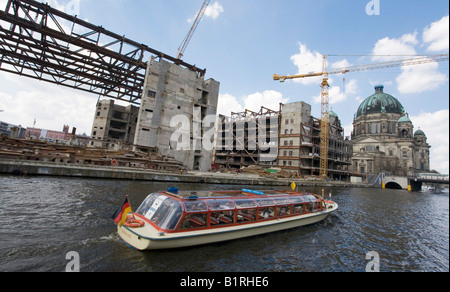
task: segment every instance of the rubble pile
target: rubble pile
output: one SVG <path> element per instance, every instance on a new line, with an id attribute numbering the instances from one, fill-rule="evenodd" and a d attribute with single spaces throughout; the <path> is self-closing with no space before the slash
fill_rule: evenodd
<path id="1" fill-rule="evenodd" d="M 302 178 L 299 174 L 298 172 L 291 172 L 283 170 L 280 168 L 266 168 L 261 166 L 255 165 L 251 165 L 253 166 L 243 167 L 239 170 L 243 173 L 246 173 L 257 174 L 262 177 L 279 178 L 290 178 L 297 179 Z"/>
<path id="2" fill-rule="evenodd" d="M 153 152 L 147 152 L 123 150 L 115 151 L 99 148 L 90 148 L 66 146 L 36 140 L 18 139 L 7 138 L 6 136 L 0 134 L 0 159 L 21 160 L 70 165 L 125 167 L 158 170 L 174 172 L 185 171 L 186 167 L 181 162 L 177 161 L 173 158 Z"/>

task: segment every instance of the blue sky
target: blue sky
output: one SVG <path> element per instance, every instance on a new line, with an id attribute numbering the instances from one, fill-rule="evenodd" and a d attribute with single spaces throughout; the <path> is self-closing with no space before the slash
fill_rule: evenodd
<path id="1" fill-rule="evenodd" d="M 213 78 L 221 82 L 219 112 L 226 114 L 246 108 L 256 110 L 262 105 L 275 109 L 280 102 L 304 101 L 312 105 L 313 115 L 320 118 L 320 79 L 301 80 L 278 83 L 272 80 L 272 74 L 292 74 L 320 71 L 321 54 L 336 55 L 328 58 L 328 67 L 378 63 L 389 59 L 370 55 L 401 55 L 394 59 L 403 59 L 410 55 L 449 54 L 448 28 L 449 4 L 443 0 L 373 0 L 375 4 L 379 3 L 379 15 L 367 15 L 366 8 L 370 0 L 211 0 L 210 6 L 184 55 L 184 61 L 207 69 L 207 78 Z M 416 130 L 420 128 L 425 131 L 432 146 L 432 168 L 449 174 L 449 66 L 448 61 L 410 67 L 395 68 L 332 76 L 330 93 L 332 108 L 339 116 L 346 130 L 346 136 L 351 134 L 353 117 L 360 103 L 374 92 L 374 84 L 384 84 L 386 92 L 398 98 L 412 118 Z M 77 14 L 81 18 L 173 56 L 190 28 L 192 21 L 204 0 L 80 0 Z M 5 110 L 0 115 L 0 120 L 31 127 L 36 117 L 38 127 L 61 130 L 64 123 L 90 134 L 97 96 L 73 91 L 55 86 L 0 73 L 0 109 Z M 69 12 L 73 7 L 70 0 L 49 0 L 49 4 Z M 58 113 L 49 117 L 43 112 L 58 108 Z M 0 0 L 0 8 L 4 7 L 7 0 Z M 61 96 L 72 96 L 62 100 Z"/>

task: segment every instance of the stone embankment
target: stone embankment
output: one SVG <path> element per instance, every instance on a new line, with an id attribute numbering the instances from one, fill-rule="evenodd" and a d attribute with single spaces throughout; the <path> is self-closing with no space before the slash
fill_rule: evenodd
<path id="1" fill-rule="evenodd" d="M 244 173 L 236 174 L 205 172 L 186 171 L 174 172 L 168 172 L 128 167 L 112 166 L 73 165 L 28 161 L 23 161 L 0 159 L 0 173 L 5 174 L 35 176 L 51 176 L 106 179 L 116 179 L 167 182 L 174 183 L 193 183 L 216 184 L 241 185 L 266 186 L 291 186 L 293 179 L 263 177 L 256 174 L 246 174 Z M 364 183 L 356 184 L 347 182 L 312 180 L 294 179 L 294 180 L 299 187 L 358 187 L 365 188 L 373 186 Z"/>

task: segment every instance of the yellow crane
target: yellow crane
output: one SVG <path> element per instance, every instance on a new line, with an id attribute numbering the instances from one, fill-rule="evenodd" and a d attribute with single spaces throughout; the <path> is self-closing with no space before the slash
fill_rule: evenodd
<path id="1" fill-rule="evenodd" d="M 437 54 L 439 55 L 417 56 L 412 58 L 385 62 L 372 64 L 354 66 L 343 68 L 332 69 L 331 71 L 327 71 L 327 60 L 326 62 L 327 55 L 323 55 L 323 65 L 322 72 L 304 74 L 281 76 L 277 74 L 273 74 L 273 80 L 283 82 L 290 79 L 295 79 L 313 77 L 324 76 L 321 85 L 322 90 L 321 95 L 321 132 L 320 139 L 321 137 L 320 150 L 320 176 L 324 177 L 328 177 L 328 144 L 329 122 L 329 87 L 328 79 L 330 74 L 344 74 L 352 72 L 359 72 L 387 68 L 409 66 L 436 62 L 449 61 L 449 54 Z"/>
<path id="2" fill-rule="evenodd" d="M 185 51 L 188 45 L 204 14 L 208 6 L 209 6 L 210 0 L 205 0 L 200 10 L 197 15 L 195 20 L 190 30 L 184 39 L 182 43 L 178 49 L 177 58 L 179 61 L 183 56 Z"/>

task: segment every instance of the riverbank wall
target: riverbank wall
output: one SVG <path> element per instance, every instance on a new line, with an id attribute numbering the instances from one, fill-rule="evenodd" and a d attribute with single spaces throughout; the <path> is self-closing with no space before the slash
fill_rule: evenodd
<path id="1" fill-rule="evenodd" d="M 253 174 L 236 174 L 205 172 L 197 172 L 193 171 L 176 173 L 126 167 L 104 166 L 92 166 L 60 164 L 29 161 L 6 160 L 2 159 L 0 162 L 0 173 L 3 174 L 31 176 L 45 176 L 86 178 L 107 179 L 130 180 L 151 181 L 174 183 L 191 183 L 241 185 L 264 186 L 290 186 L 294 179 L 278 179 L 267 177 L 263 177 Z M 309 180 L 295 179 L 296 185 L 300 187 L 349 187 L 370 188 L 374 186 L 364 183 L 355 183 L 336 181 Z"/>

